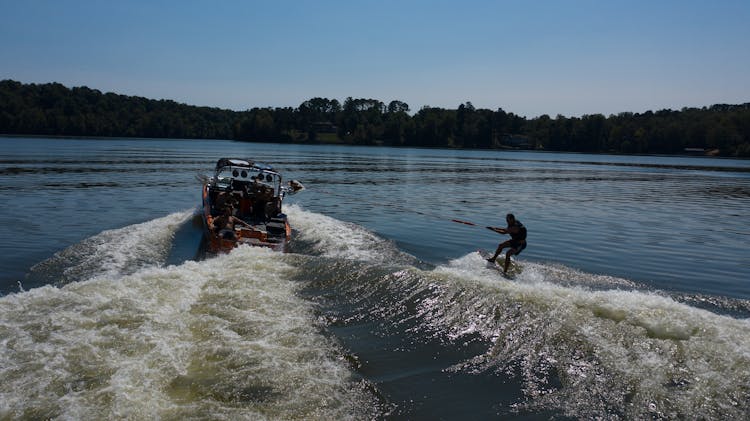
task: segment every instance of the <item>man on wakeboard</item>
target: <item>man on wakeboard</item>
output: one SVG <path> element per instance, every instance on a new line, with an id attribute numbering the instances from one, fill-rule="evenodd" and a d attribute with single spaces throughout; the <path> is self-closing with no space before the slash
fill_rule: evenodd
<path id="1" fill-rule="evenodd" d="M 509 247 L 506 255 L 503 273 L 506 273 L 510 264 L 511 256 L 520 254 L 526 247 L 526 239 L 527 233 L 526 229 L 520 221 L 516 220 L 514 215 L 510 213 L 506 215 L 507 228 L 501 228 L 488 226 L 487 228 L 500 234 L 507 234 L 511 236 L 511 239 L 501 243 L 492 257 L 487 260 L 493 264 L 504 248 Z"/>

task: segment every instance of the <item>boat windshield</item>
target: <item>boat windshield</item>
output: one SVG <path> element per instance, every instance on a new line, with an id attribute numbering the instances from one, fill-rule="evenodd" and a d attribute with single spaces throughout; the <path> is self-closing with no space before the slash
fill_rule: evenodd
<path id="1" fill-rule="evenodd" d="M 256 167 L 252 167 L 228 165 L 219 169 L 216 174 L 216 181 L 220 187 L 229 187 L 233 181 L 238 182 L 240 185 L 245 184 L 261 184 L 272 188 L 275 196 L 281 195 L 281 175 L 273 171 L 268 170 Z"/>

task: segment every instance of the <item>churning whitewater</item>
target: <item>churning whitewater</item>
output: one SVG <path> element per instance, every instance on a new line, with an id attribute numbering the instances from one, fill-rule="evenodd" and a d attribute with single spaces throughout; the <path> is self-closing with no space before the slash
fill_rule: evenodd
<path id="1" fill-rule="evenodd" d="M 51 278 L 50 285 L 0 297 L 0 419 L 185 418 L 240 419 L 361 419 L 410 416 L 410 402 L 397 394 L 428 395 L 428 391 L 393 389 L 389 386 L 417 372 L 463 380 L 514 384 L 519 392 L 511 397 L 505 389 L 486 390 L 496 415 L 537 413 L 609 418 L 742 418 L 750 409 L 750 306 L 743 300 L 718 301 L 702 308 L 689 304 L 702 301 L 702 296 L 672 296 L 624 279 L 583 273 L 562 266 L 520 261 L 524 269 L 512 280 L 503 279 L 474 252 L 434 267 L 399 250 L 396 244 L 358 226 L 292 205 L 285 209 L 296 232 L 289 255 L 256 248 L 241 247 L 228 254 L 166 266 L 175 232 L 191 219 L 192 211 L 181 212 L 141 224 L 103 232 L 66 249 L 33 269 Z M 397 355 L 392 359 L 363 358 L 371 347 L 374 355 Z M 407 370 L 397 365 L 403 360 L 415 361 Z"/>
<path id="2" fill-rule="evenodd" d="M 3 339 L 0 360 L 0 418 L 62 418 L 66 419 L 125 418 L 141 419 L 199 417 L 226 419 L 317 419 L 366 418 L 371 407 L 364 382 L 354 380 L 335 343 L 321 334 L 311 304 L 295 296 L 300 269 L 288 263 L 294 258 L 262 249 L 241 248 L 228 255 L 162 268 L 159 261 L 166 258 L 163 241 L 188 215 L 180 213 L 155 221 L 97 235 L 52 258 L 57 266 L 64 260 L 73 271 L 89 278 L 71 282 L 61 287 L 46 286 L 0 298 L 0 335 Z M 102 262 L 97 275 L 93 269 L 95 261 Z M 135 271 L 129 270 L 136 262 L 142 267 Z"/>

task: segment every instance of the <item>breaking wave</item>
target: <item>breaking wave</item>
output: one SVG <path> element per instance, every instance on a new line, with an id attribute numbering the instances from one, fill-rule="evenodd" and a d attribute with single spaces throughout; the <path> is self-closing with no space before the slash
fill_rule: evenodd
<path id="1" fill-rule="evenodd" d="M 496 270 L 488 268 L 478 253 L 472 253 L 426 271 L 407 264 L 396 270 L 353 262 L 332 262 L 308 267 L 313 281 L 311 296 L 322 293 L 338 297 L 322 307 L 331 326 L 379 325 L 377 336 L 403 335 L 424 343 L 437 341 L 450 350 L 473 345 L 483 351 L 442 368 L 447 374 L 500 376 L 519 383 L 525 398 L 511 404 L 506 413 L 522 413 L 553 410 L 567 416 L 607 418 L 742 418 L 750 409 L 750 304 L 744 300 L 683 295 L 672 296 L 664 292 L 653 291 L 626 279 L 585 273 L 561 266 L 521 261 L 522 270 L 511 281 L 500 276 Z M 347 246 L 364 252 L 387 247 L 388 241 L 373 238 L 351 240 Z M 688 304 L 710 302 L 711 311 Z M 335 242 L 348 240 L 337 235 Z M 371 259 L 376 263 L 388 260 Z"/>
<path id="2" fill-rule="evenodd" d="M 172 241 L 179 226 L 187 221 L 194 214 L 191 210 L 176 213 L 142 223 L 105 231 L 88 238 L 57 253 L 50 258 L 32 267 L 29 277 L 59 286 L 70 282 L 85 280 L 93 276 L 106 276 L 115 277 L 135 272 L 145 267 L 164 264 L 172 246 Z"/>
<path id="3" fill-rule="evenodd" d="M 355 224 L 341 221 L 322 214 L 306 211 L 300 205 L 290 205 L 285 207 L 285 211 L 291 220 L 294 227 L 298 232 L 294 242 L 301 243 L 294 250 L 299 253 L 319 255 L 328 258 L 360 261 L 372 264 L 417 264 L 417 259 L 399 250 L 393 242 L 384 239 L 369 231 L 363 227 Z"/>

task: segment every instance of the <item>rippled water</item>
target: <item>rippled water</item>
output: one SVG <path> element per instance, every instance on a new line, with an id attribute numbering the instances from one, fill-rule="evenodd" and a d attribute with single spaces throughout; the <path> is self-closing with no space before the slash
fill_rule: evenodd
<path id="1" fill-rule="evenodd" d="M 91 418 L 332 419 L 426 419 L 590 417 L 611 418 L 743 418 L 750 409 L 750 258 L 750 161 L 667 157 L 637 157 L 490 151 L 463 151 L 256 144 L 216 141 L 100 140 L 0 138 L 0 190 L 6 199 L 0 221 L 0 419 Z M 208 173 L 219 156 L 252 157 L 275 165 L 286 177 L 302 180 L 308 190 L 289 199 L 286 208 L 295 234 L 289 255 L 242 247 L 228 255 L 208 258 L 201 253 L 201 222 L 195 213 L 200 187 L 195 175 Z M 475 250 L 492 248 L 503 238 L 481 227 L 502 224 L 506 212 L 513 212 L 529 229 L 529 247 L 519 256 L 520 272 L 510 281 L 487 267 Z M 453 218 L 474 222 L 478 227 L 450 222 Z"/>

